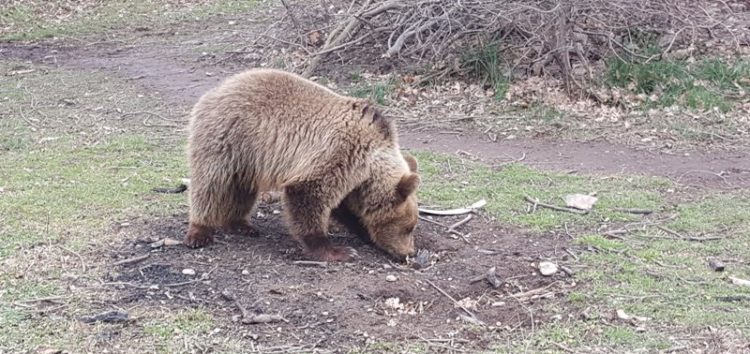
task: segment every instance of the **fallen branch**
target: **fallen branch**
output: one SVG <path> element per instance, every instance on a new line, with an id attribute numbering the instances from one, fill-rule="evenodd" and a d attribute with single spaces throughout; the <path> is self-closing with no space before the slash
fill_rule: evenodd
<path id="1" fill-rule="evenodd" d="M 126 265 L 136 263 L 144 260 L 150 257 L 150 253 L 146 253 L 146 254 L 129 258 L 112 263 L 110 266 L 115 266 Z"/>
<path id="2" fill-rule="evenodd" d="M 720 240 L 725 237 L 714 236 L 708 237 L 697 237 L 685 236 L 675 231 L 660 225 L 655 226 L 660 230 L 671 235 L 675 236 L 678 240 L 691 241 L 700 242 L 707 241 Z"/>
<path id="3" fill-rule="evenodd" d="M 529 196 L 525 196 L 525 200 L 533 204 L 533 208 L 532 212 L 535 211 L 537 206 L 539 206 L 553 210 L 567 212 L 582 215 L 588 214 L 588 210 L 581 210 L 572 208 L 556 206 L 555 205 L 547 204 L 542 202 L 537 199 L 534 199 Z"/>
<path id="4" fill-rule="evenodd" d="M 289 323 L 289 321 L 283 317 L 279 315 L 259 314 L 250 314 L 245 307 L 241 305 L 234 295 L 225 289 L 221 294 L 224 298 L 228 300 L 233 302 L 236 307 L 240 310 L 241 314 L 241 324 L 254 324 L 265 323 L 284 322 Z"/>
<path id="5" fill-rule="evenodd" d="M 435 210 L 429 209 L 419 208 L 420 213 L 443 216 L 456 215 L 461 215 L 471 213 L 485 206 L 487 202 L 483 199 L 465 208 L 461 208 L 446 210 Z"/>
<path id="6" fill-rule="evenodd" d="M 616 212 L 628 213 L 633 214 L 648 215 L 653 213 L 653 210 L 648 209 L 630 208 L 613 208 L 612 210 Z"/>
<path id="7" fill-rule="evenodd" d="M 459 237 L 464 241 L 467 243 L 471 243 L 470 242 L 467 237 L 471 234 L 464 234 L 454 229 L 453 229 L 449 226 L 439 222 L 420 216 L 418 216 L 419 219 L 439 226 L 446 228 L 448 233 L 452 234 Z M 456 239 L 456 236 L 451 238 Z"/>
<path id="8" fill-rule="evenodd" d="M 545 286 L 530 290 L 513 294 L 509 294 L 509 296 L 518 299 L 522 299 L 534 296 L 545 291 L 557 283 L 557 281 L 555 281 Z"/>
<path id="9" fill-rule="evenodd" d="M 429 280 L 425 279 L 426 282 L 435 289 L 443 295 L 452 301 L 454 305 L 462 309 L 472 320 L 481 325 L 484 326 L 484 322 L 478 319 L 475 314 L 462 305 L 450 295 L 442 289 L 440 288 Z"/>
<path id="10" fill-rule="evenodd" d="M 451 225 L 450 226 L 448 229 L 449 232 L 467 223 L 472 219 L 473 215 L 469 214 L 463 219 Z"/>

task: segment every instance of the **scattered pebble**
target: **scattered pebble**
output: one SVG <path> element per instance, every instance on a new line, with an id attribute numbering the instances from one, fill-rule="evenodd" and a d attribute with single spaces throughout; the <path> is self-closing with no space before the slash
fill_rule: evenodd
<path id="1" fill-rule="evenodd" d="M 197 273 L 196 272 L 194 269 L 187 268 L 182 270 L 182 274 L 186 275 L 193 276 Z"/>
<path id="2" fill-rule="evenodd" d="M 398 278 L 394 275 L 390 274 L 388 275 L 387 275 L 385 279 L 387 280 L 385 281 L 391 282 L 395 282 Z"/>
<path id="3" fill-rule="evenodd" d="M 539 272 L 544 276 L 550 276 L 554 274 L 558 271 L 558 266 L 555 264 L 551 262 L 545 261 L 539 263 L 538 268 L 539 268 Z"/>
<path id="4" fill-rule="evenodd" d="M 466 297 L 466 298 L 459 300 L 454 306 L 457 308 L 463 307 L 463 308 L 472 310 L 476 310 L 479 301 L 474 299 L 469 298 L 471 297 Z"/>
<path id="5" fill-rule="evenodd" d="M 710 260 L 708 264 L 711 269 L 717 272 L 723 272 L 725 269 L 725 264 L 722 262 L 718 260 Z"/>
<path id="6" fill-rule="evenodd" d="M 390 297 L 392 298 L 387 298 L 384 303 L 386 307 L 393 309 L 402 309 L 404 308 L 403 304 L 400 303 L 400 299 L 397 297 Z"/>
<path id="7" fill-rule="evenodd" d="M 243 269 L 245 270 L 242 270 L 242 275 L 249 275 L 250 273 L 247 269 Z"/>

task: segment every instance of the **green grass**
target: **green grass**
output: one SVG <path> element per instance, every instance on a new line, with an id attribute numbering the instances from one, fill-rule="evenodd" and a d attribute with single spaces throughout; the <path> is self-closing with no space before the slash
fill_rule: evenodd
<path id="1" fill-rule="evenodd" d="M 469 75 L 478 80 L 484 86 L 489 86 L 494 89 L 495 99 L 499 101 L 504 99 L 509 86 L 509 80 L 506 72 L 507 68 L 503 62 L 498 44 L 494 43 L 493 44 L 483 45 L 472 51 L 467 52 L 462 59 L 462 67 Z"/>
<path id="2" fill-rule="evenodd" d="M 750 87 L 750 62 L 742 60 L 731 63 L 717 59 L 707 59 L 693 64 L 683 61 L 657 60 L 646 63 L 634 60 L 629 61 L 618 58 L 612 58 L 607 63 L 607 70 L 605 74 L 605 83 L 611 87 L 625 88 L 637 94 L 655 95 L 655 100 L 650 99 L 643 104 L 643 108 L 665 107 L 676 105 L 687 107 L 694 110 L 707 110 L 716 108 L 725 113 L 732 108 L 734 98 L 741 88 L 745 93 Z"/>
<path id="3" fill-rule="evenodd" d="M 184 203 L 182 196 L 159 196 L 155 199 L 150 191 L 153 187 L 173 183 L 186 173 L 180 144 L 166 148 L 161 144 L 140 135 L 115 137 L 110 141 L 96 147 L 76 147 L 71 142 L 63 141 L 45 149 L 27 153 L 9 153 L 0 155 L 0 164 L 5 167 L 0 172 L 0 180 L 4 186 L 7 195 L 0 199 L 0 211 L 4 216 L 4 242 L 0 247 L 0 257 L 7 255 L 18 247 L 29 245 L 42 240 L 53 241 L 70 237 L 70 231 L 80 229 L 99 229 L 135 212 L 153 212 L 166 207 L 165 202 L 174 206 Z"/>
<path id="4" fill-rule="evenodd" d="M 174 339 L 182 336 L 202 333 L 206 334 L 213 327 L 214 323 L 213 317 L 208 313 L 199 309 L 188 309 L 183 310 L 172 316 L 166 321 L 162 318 L 157 318 L 144 325 L 143 330 L 146 334 L 155 338 L 160 343 L 164 352 L 174 352 L 169 347 L 170 342 Z"/>
<path id="5" fill-rule="evenodd" d="M 488 200 L 486 210 L 502 222 L 524 226 L 536 231 L 544 231 L 562 228 L 565 223 L 591 226 L 606 220 L 613 222 L 634 220 L 634 215 L 611 211 L 613 207 L 659 209 L 663 203 L 660 191 L 668 188 L 672 185 L 665 179 L 624 176 L 615 176 L 606 179 L 592 176 L 577 176 L 552 172 L 543 172 L 520 165 L 508 165 L 496 170 L 485 165 L 427 152 L 416 152 L 423 177 L 423 184 L 420 188 L 420 196 L 425 202 L 437 204 L 446 207 L 455 207 L 468 205 L 480 199 Z M 564 205 L 563 197 L 567 194 L 597 192 L 599 199 L 593 211 L 588 215 L 583 216 L 540 208 L 534 213 L 527 213 L 528 202 L 523 199 L 527 195 L 546 203 Z"/>
<path id="6" fill-rule="evenodd" d="M 350 94 L 354 97 L 364 98 L 368 98 L 381 105 L 385 105 L 389 99 L 395 88 L 395 78 L 391 78 L 385 81 L 372 84 L 367 84 L 359 85 L 350 90 Z"/>
<path id="7" fill-rule="evenodd" d="M 24 3 L 0 6 L 0 28 L 7 28 L 0 32 L 0 40 L 35 40 L 52 37 L 65 37 L 86 34 L 93 34 L 121 28 L 144 28 L 152 26 L 161 26 L 187 20 L 195 20 L 221 14 L 231 14 L 241 12 L 256 6 L 256 1 L 221 0 L 202 4 L 189 2 L 177 4 L 162 1 L 129 0 L 125 1 L 110 1 L 94 3 L 90 6 L 81 6 L 80 10 L 69 13 L 69 8 L 53 3 Z M 58 11 L 61 15 L 55 16 Z"/>

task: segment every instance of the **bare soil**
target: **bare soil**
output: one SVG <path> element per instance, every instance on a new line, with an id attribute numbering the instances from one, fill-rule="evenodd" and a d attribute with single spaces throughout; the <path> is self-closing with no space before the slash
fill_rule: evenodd
<path id="1" fill-rule="evenodd" d="M 431 252 L 431 265 L 419 270 L 393 262 L 383 253 L 356 237 L 344 233 L 335 225 L 331 236 L 337 244 L 348 244 L 358 250 L 360 256 L 354 263 L 318 265 L 294 264 L 304 259 L 298 246 L 287 234 L 278 212 L 279 204 L 261 204 L 252 222 L 262 236 L 254 237 L 224 234 L 217 237 L 217 243 L 205 249 L 189 250 L 183 246 L 165 247 L 152 251 L 149 243 L 166 238 L 180 239 L 185 235 L 187 215 L 177 215 L 167 218 L 134 220 L 129 227 L 114 230 L 126 241 L 112 256 L 111 262 L 150 253 L 148 260 L 116 268 L 103 279 L 120 290 L 104 307 L 127 308 L 137 304 L 175 308 L 203 308 L 219 320 L 219 327 L 243 337 L 256 338 L 264 346 L 293 345 L 339 350 L 364 346 L 369 337 L 381 341 L 419 341 L 428 339 L 457 337 L 468 341 L 463 348 L 488 348 L 494 333 L 531 326 L 532 318 L 537 326 L 553 314 L 545 305 L 571 288 L 571 279 L 561 272 L 549 278 L 539 275 L 534 265 L 540 258 L 563 262 L 565 239 L 494 226 L 486 220 L 475 220 L 460 230 L 468 234 L 471 245 L 462 240 L 451 238 L 443 227 L 422 222 L 417 229 L 417 247 Z M 287 322 L 244 326 L 240 321 L 237 305 L 223 294 L 229 293 L 252 314 L 281 315 Z M 477 302 L 473 309 L 479 319 L 495 329 L 488 331 L 462 319 L 463 311 L 427 282 L 431 282 L 459 301 L 466 299 Z M 470 282 L 473 278 L 485 272 L 495 266 L 503 285 L 495 290 L 486 281 Z M 512 297 L 528 290 L 545 288 L 538 300 Z M 439 220 L 450 225 L 461 217 L 452 217 Z M 183 269 L 195 269 L 196 275 L 184 275 Z M 396 281 L 385 280 L 388 275 L 396 276 Z"/>

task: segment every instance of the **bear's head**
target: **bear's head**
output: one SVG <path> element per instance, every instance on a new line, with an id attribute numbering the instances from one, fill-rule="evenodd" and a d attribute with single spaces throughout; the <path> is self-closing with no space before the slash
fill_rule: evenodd
<path id="1" fill-rule="evenodd" d="M 402 259 L 415 253 L 414 236 L 414 230 L 418 220 L 418 208 L 416 194 L 421 179 L 417 173 L 417 162 L 415 158 L 409 155 L 402 155 L 409 167 L 409 171 L 403 174 L 389 190 L 385 203 L 381 203 L 376 210 L 363 216 L 363 221 L 371 240 L 375 245 L 396 257 Z"/>

